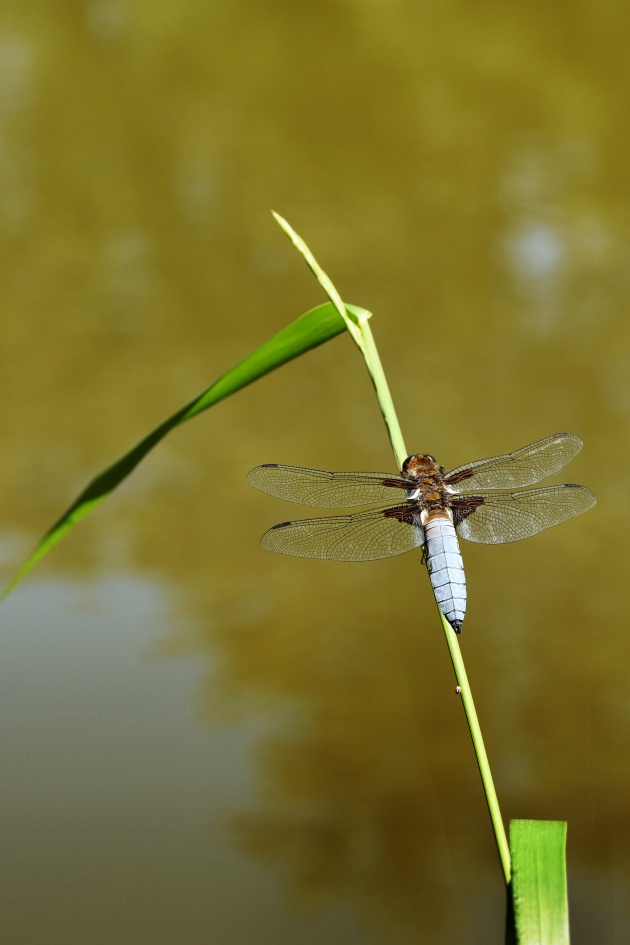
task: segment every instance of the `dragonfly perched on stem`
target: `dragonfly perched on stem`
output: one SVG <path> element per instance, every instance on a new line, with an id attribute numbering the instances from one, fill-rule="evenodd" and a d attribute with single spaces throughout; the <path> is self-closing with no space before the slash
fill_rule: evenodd
<path id="1" fill-rule="evenodd" d="M 573 483 L 523 489 L 561 470 L 584 445 L 578 436 L 560 432 L 510 453 L 473 462 L 446 472 L 430 454 L 415 454 L 406 459 L 399 474 L 376 472 L 334 472 L 277 464 L 264 464 L 251 470 L 246 479 L 253 486 L 280 499 L 320 508 L 349 507 L 389 502 L 381 507 L 346 515 L 336 515 L 283 522 L 268 530 L 260 540 L 265 549 L 289 555 L 343 561 L 366 561 L 398 555 L 420 547 L 424 549 L 430 578 L 438 606 L 456 633 L 460 633 L 466 610 L 466 584 L 458 537 L 480 543 L 497 544 L 524 539 L 585 511 L 597 502 L 589 488 Z"/>

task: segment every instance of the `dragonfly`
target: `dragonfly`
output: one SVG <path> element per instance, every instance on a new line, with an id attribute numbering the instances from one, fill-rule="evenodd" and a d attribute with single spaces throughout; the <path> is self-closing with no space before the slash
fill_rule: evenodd
<path id="1" fill-rule="evenodd" d="M 349 508 L 387 502 L 378 507 L 350 514 L 340 514 L 283 522 L 266 531 L 260 542 L 266 550 L 293 556 L 341 561 L 367 561 L 399 555 L 422 547 L 437 605 L 455 632 L 460 634 L 465 615 L 467 598 L 465 574 L 458 539 L 488 544 L 500 544 L 525 539 L 586 511 L 597 502 L 592 490 L 572 482 L 529 489 L 525 488 L 561 470 L 584 446 L 578 435 L 559 432 L 510 453 L 472 462 L 445 472 L 432 455 L 419 453 L 407 457 L 399 474 L 376 472 L 335 472 L 278 464 L 258 465 L 247 474 L 248 484 L 277 498 L 317 508 Z"/>

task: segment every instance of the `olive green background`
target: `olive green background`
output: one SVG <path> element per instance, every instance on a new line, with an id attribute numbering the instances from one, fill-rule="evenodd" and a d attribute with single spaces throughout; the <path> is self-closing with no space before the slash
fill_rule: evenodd
<path id="1" fill-rule="evenodd" d="M 275 208 L 303 235 L 348 302 L 367 307 L 410 451 L 429 451 L 448 468 L 566 430 L 582 436 L 586 448 L 558 480 L 583 482 L 596 492 L 599 504 L 586 515 L 523 543 L 495 548 L 464 543 L 470 603 L 462 643 L 505 818 L 567 819 L 573 943 L 624 943 L 630 934 L 630 783 L 627 604 L 630 431 L 630 193 L 626 6 L 619 3 L 528 4 L 339 0 L 318 3 L 112 0 L 36 0 L 0 14 L 1 572 L 8 581 L 39 537 L 97 471 L 285 324 L 324 299 L 321 291 L 268 212 Z M 257 543 L 265 527 L 304 512 L 247 488 L 244 474 L 260 462 L 282 462 L 333 469 L 394 469 L 368 376 L 349 338 L 343 335 L 230 399 L 169 436 L 120 489 L 41 563 L 2 607 L 0 641 L 0 859 L 2 940 L 13 944 L 260 944 L 501 942 L 505 893 L 489 821 L 430 587 L 417 555 L 358 566 L 266 555 Z"/>

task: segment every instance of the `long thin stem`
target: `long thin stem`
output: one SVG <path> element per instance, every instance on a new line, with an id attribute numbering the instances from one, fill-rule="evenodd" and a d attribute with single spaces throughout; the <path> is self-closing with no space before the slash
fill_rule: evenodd
<path id="1" fill-rule="evenodd" d="M 364 346 L 362 351 L 377 397 L 379 405 L 388 433 L 397 463 L 397 469 L 401 468 L 404 461 L 408 455 L 387 381 L 373 336 L 369 322 L 366 318 L 359 317 L 358 326 L 363 338 Z"/>
<path id="2" fill-rule="evenodd" d="M 510 852 L 490 767 L 459 643 L 458 637 L 438 607 L 444 634 L 451 658 L 469 729 L 487 803 L 498 851 L 504 874 L 506 885 L 510 883 L 511 871 Z M 376 390 L 379 404 L 389 433 L 391 442 L 400 468 L 407 454 L 395 411 L 394 406 L 371 330 L 366 320 L 363 327 L 360 319 L 359 326 L 364 334 L 366 364 L 370 356 L 368 368 Z"/>
<path id="3" fill-rule="evenodd" d="M 482 734 L 465 668 L 458 637 L 438 607 L 446 642 L 448 647 L 472 740 L 495 837 L 497 847 L 504 874 L 506 885 L 511 881 L 511 863 L 508 840 L 506 835 Z"/>
<path id="4" fill-rule="evenodd" d="M 444 634 L 451 658 L 475 753 L 506 883 L 509 884 L 511 875 L 511 864 L 509 846 L 487 755 L 457 635 L 438 607 Z M 389 389 L 371 330 L 368 322 L 359 319 L 359 327 L 363 334 L 365 346 L 364 355 L 377 394 L 378 402 L 386 424 L 399 468 L 407 454 Z"/>
<path id="5" fill-rule="evenodd" d="M 370 313 L 365 311 L 354 320 L 350 318 L 339 294 L 327 274 L 322 270 L 307 245 L 282 217 L 274 213 L 274 217 L 302 255 L 341 316 L 345 320 L 350 334 L 363 356 L 374 387 L 399 469 L 407 455 L 402 434 L 387 381 L 369 324 Z M 506 883 L 510 883 L 511 867 L 509 848 L 490 768 L 457 636 L 438 607 L 441 620 L 471 736 Z"/>

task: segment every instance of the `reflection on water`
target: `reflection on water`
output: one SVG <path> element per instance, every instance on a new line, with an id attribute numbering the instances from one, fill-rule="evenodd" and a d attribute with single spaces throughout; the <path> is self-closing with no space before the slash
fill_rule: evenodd
<path id="1" fill-rule="evenodd" d="M 584 142 L 566 142 L 560 146 L 526 140 L 512 158 L 512 166 L 507 168 L 500 189 L 501 201 L 509 221 L 509 231 L 504 238 L 506 262 L 523 308 L 521 319 L 524 332 L 537 334 L 543 337 L 567 335 L 567 319 L 572 323 L 586 319 L 594 325 L 598 324 L 607 311 L 606 298 L 595 288 L 603 270 L 609 276 L 616 241 L 608 222 L 599 216 L 596 208 L 583 206 L 577 195 L 593 180 L 595 157 L 592 148 Z M 589 275 L 586 299 L 576 292 L 578 278 L 582 280 Z M 625 234 L 619 234 L 624 243 Z"/>
<path id="2" fill-rule="evenodd" d="M 630 435 L 626 47 L 608 7 L 582 1 L 569 14 L 541 3 L 478 9 L 337 1 L 324 6 L 183 1 L 152 6 L 118 0 L 96 0 L 63 10 L 40 1 L 0 16 L 0 198 L 3 487 L 0 496 L 6 575 L 92 475 L 281 326 L 322 299 L 318 289 L 268 214 L 275 207 L 305 236 L 348 300 L 369 308 L 410 451 L 429 451 L 449 468 L 569 429 L 586 442 L 570 473 L 598 494 L 595 512 L 519 545 L 463 548 L 471 597 L 463 643 L 505 816 L 566 818 L 577 892 L 575 943 L 629 935 L 620 889 L 628 889 L 628 706 L 617 676 L 630 655 L 624 632 Z M 5 887 L 14 890 L 15 943 L 39 914 L 70 945 L 107 915 L 118 940 L 173 941 L 187 927 L 186 941 L 447 941 L 499 941 L 503 904 L 500 871 L 428 584 L 417 559 L 348 566 L 274 559 L 259 550 L 258 536 L 281 517 L 277 502 L 247 489 L 243 477 L 253 465 L 271 461 L 349 470 L 393 465 L 368 381 L 347 337 L 337 339 L 212 410 L 168 439 L 117 494 L 46 560 L 2 611 L 15 628 L 0 637 L 7 764 Z M 205 729 L 194 722 L 200 702 Z"/>
<path id="3" fill-rule="evenodd" d="M 280 722 L 267 712 L 243 722 L 200 727 L 193 711 L 201 667 L 198 660 L 165 661 L 162 643 L 172 605 L 164 589 L 153 582 L 112 575 L 93 584 L 33 583 L 29 595 L 8 604 L 3 627 L 1 702 L 3 771 L 3 850 L 0 862 L 5 899 L 2 924 L 4 937 L 13 942 L 90 940 L 96 942 L 155 940 L 159 942 L 225 940 L 289 941 L 303 930 L 275 917 L 284 898 L 282 881 L 240 856 L 230 838 L 232 812 L 250 803 L 258 777 L 251 763 L 251 748 Z M 305 941 L 355 941 L 357 924 L 348 913 L 320 908 L 312 914 Z M 24 890 L 38 902 L 37 910 L 24 908 Z"/>

